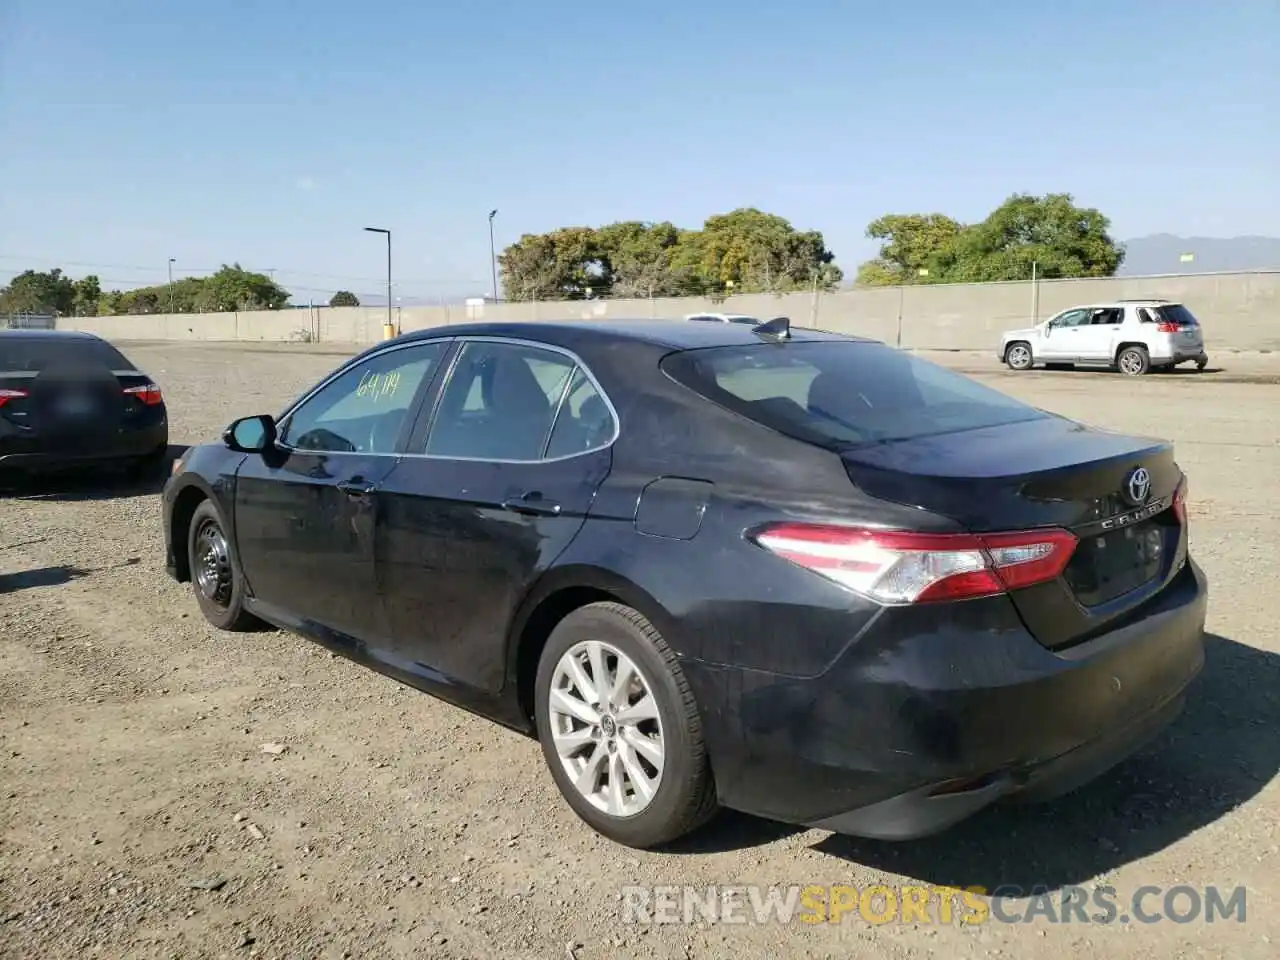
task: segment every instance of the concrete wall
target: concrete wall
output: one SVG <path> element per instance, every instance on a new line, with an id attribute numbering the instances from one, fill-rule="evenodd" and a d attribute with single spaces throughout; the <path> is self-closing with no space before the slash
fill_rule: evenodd
<path id="1" fill-rule="evenodd" d="M 1209 352 L 1280 350 L 1280 271 L 1230 274 L 1050 281 L 963 285 L 931 285 L 853 290 L 817 296 L 808 293 L 738 296 L 719 304 L 698 298 L 487 304 L 476 308 L 462 305 L 401 309 L 394 314 L 402 332 L 476 320 L 527 321 L 542 319 L 680 317 L 698 311 L 737 312 L 767 318 L 786 314 L 795 324 L 869 336 L 916 350 L 993 350 L 1000 330 L 1031 324 L 1034 312 L 1042 320 L 1074 304 L 1158 296 L 1183 302 L 1202 320 Z M 298 310 L 59 319 L 59 327 L 90 331 L 114 340 L 314 341 L 368 344 L 381 339 L 386 308 L 319 308 Z"/>

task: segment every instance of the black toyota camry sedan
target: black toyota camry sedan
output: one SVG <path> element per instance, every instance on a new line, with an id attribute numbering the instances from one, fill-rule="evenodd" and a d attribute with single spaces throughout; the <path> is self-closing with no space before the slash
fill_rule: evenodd
<path id="1" fill-rule="evenodd" d="M 238 630 L 259 619 L 313 639 L 391 677 L 539 739 L 549 772 L 571 808 L 598 832 L 632 847 L 661 845 L 699 826 L 718 806 L 853 835 L 905 840 L 941 830 L 1002 799 L 1049 799 L 1097 776 L 1147 742 L 1177 714 L 1202 663 L 1207 582 L 1187 552 L 1186 481 L 1169 444 L 1102 431 L 1047 413 L 880 342 L 794 328 L 782 319 L 757 326 L 634 321 L 461 325 L 404 335 L 353 357 L 280 413 L 236 420 L 218 442 L 194 448 L 176 464 L 163 498 L 169 568 L 215 626 Z"/>
<path id="2" fill-rule="evenodd" d="M 0 478 L 60 469 L 104 465 L 125 466 L 141 471 L 157 467 L 168 453 L 167 413 L 160 387 L 105 339 L 82 332 L 34 330 L 0 330 Z"/>

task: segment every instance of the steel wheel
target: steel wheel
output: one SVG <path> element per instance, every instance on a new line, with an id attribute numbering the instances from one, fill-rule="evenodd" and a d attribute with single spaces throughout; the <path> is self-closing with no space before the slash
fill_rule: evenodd
<path id="1" fill-rule="evenodd" d="M 590 640 L 573 645 L 561 657 L 554 668 L 547 710 L 552 739 L 562 767 L 578 793 L 595 808 L 613 817 L 631 817 L 645 810 L 659 789 L 666 761 L 662 724 L 652 686 L 635 662 L 611 644 Z"/>
<path id="2" fill-rule="evenodd" d="M 1022 343 L 1016 343 L 1009 348 L 1006 358 L 1009 367 L 1016 370 L 1024 370 L 1031 367 L 1033 360 L 1031 352 L 1028 346 Z"/>
<path id="3" fill-rule="evenodd" d="M 204 597 L 225 609 L 230 602 L 234 581 L 227 541 L 220 527 L 216 522 L 207 519 L 201 525 L 195 537 L 196 553 L 193 573 L 198 587 Z"/>

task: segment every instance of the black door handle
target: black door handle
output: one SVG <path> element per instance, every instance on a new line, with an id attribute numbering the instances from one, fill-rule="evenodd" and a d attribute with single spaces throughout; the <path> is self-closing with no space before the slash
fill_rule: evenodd
<path id="1" fill-rule="evenodd" d="M 561 504 L 544 498 L 538 493 L 534 492 L 505 500 L 502 504 L 503 509 L 520 514 L 535 516 L 557 516 L 561 511 Z"/>
<path id="2" fill-rule="evenodd" d="M 336 488 L 351 497 L 362 497 L 371 494 L 377 486 L 372 482 L 356 478 L 338 483 Z"/>

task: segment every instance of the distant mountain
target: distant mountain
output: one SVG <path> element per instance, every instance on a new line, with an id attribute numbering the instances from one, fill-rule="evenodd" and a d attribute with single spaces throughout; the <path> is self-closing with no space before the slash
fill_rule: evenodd
<path id="1" fill-rule="evenodd" d="M 1199 273 L 1269 269 L 1280 269 L 1280 238 L 1245 236 L 1229 238 L 1181 237 L 1168 234 L 1158 234 L 1121 242 L 1126 251 L 1125 261 L 1118 272 L 1120 276 Z M 1184 263 L 1181 258 L 1189 253 L 1194 258 Z"/>

